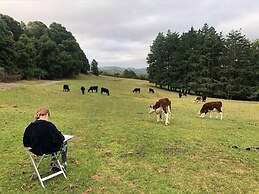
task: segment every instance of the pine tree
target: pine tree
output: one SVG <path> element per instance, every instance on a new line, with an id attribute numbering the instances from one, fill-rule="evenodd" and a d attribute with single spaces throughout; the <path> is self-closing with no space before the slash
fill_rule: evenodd
<path id="1" fill-rule="evenodd" d="M 94 58 L 91 63 L 91 70 L 94 75 L 99 76 L 98 65 L 98 63 Z"/>

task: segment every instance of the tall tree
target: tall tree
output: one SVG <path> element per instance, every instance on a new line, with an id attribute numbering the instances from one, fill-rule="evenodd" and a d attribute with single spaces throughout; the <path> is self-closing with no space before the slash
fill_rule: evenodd
<path id="1" fill-rule="evenodd" d="M 91 70 L 94 75 L 99 76 L 98 65 L 98 63 L 94 58 L 91 63 Z"/>
<path id="2" fill-rule="evenodd" d="M 180 41 L 179 34 L 175 32 L 173 33 L 169 30 L 168 30 L 165 41 L 165 47 L 166 52 L 164 56 L 164 62 L 167 67 L 166 68 L 165 75 L 166 79 L 164 81 L 165 85 L 167 85 L 168 90 L 175 90 L 180 87 L 181 87 L 179 83 L 182 82 L 182 78 L 185 77 L 181 74 L 181 70 L 180 55 L 179 51 L 180 47 Z"/>
<path id="3" fill-rule="evenodd" d="M 228 99 L 247 99 L 247 97 L 251 95 L 251 87 L 249 86 L 252 80 L 248 79 L 253 75 L 250 64 L 252 51 L 251 49 L 251 45 L 249 41 L 245 36 L 241 34 L 241 30 L 235 30 L 237 31 L 232 30 L 226 37 L 225 42 L 225 48 L 223 54 L 222 61 L 222 70 L 223 76 L 222 81 L 225 87 L 225 91 Z"/>
<path id="4" fill-rule="evenodd" d="M 58 48 L 55 42 L 51 40 L 49 36 L 46 34 L 44 34 L 39 40 L 37 46 L 38 44 L 38 48 L 37 52 L 38 52 L 36 60 L 37 60 L 37 67 L 41 69 L 42 70 L 41 75 L 42 76 L 41 78 L 53 79 L 62 77 L 62 69 L 60 65 L 57 61 L 58 55 Z"/>
<path id="5" fill-rule="evenodd" d="M 26 34 L 22 34 L 19 38 L 19 39 L 15 44 L 15 55 L 16 53 L 15 62 L 16 66 L 21 70 L 22 78 L 25 79 L 30 79 L 35 77 L 36 69 L 36 48 L 35 48 L 33 40 L 29 38 Z"/>
<path id="6" fill-rule="evenodd" d="M 71 32 L 68 32 L 65 27 L 64 27 L 60 24 L 54 22 L 54 23 L 51 24 L 49 28 L 48 33 L 52 41 L 54 41 L 58 48 L 58 58 L 56 66 L 60 66 L 62 69 L 62 76 L 65 77 L 72 77 L 79 74 L 83 70 L 84 73 L 88 73 L 86 72 L 89 71 L 90 67 L 88 60 L 74 37 Z"/>
<path id="7" fill-rule="evenodd" d="M 147 63 L 149 64 L 149 68 L 148 66 L 147 71 L 149 75 L 149 80 L 151 83 L 155 83 L 155 85 L 160 85 L 161 88 L 163 85 L 163 77 L 162 75 L 165 71 L 164 61 L 163 56 L 166 52 L 164 42 L 165 44 L 165 36 L 160 31 L 157 36 L 153 43 L 150 47 L 150 52 L 147 57 Z"/>
<path id="8" fill-rule="evenodd" d="M 48 29 L 46 25 L 43 23 L 39 21 L 32 21 L 34 22 L 29 22 L 27 26 L 26 25 L 25 34 L 29 37 L 35 37 L 36 39 L 40 39 L 40 37 L 46 33 Z"/>
<path id="9" fill-rule="evenodd" d="M 83 64 L 82 65 L 81 73 L 85 74 L 89 73 L 87 72 L 90 71 L 90 66 L 89 61 L 86 56 L 84 52 L 82 50 L 81 54 L 81 57 L 80 57 Z"/>
<path id="10" fill-rule="evenodd" d="M 252 81 L 252 85 L 254 88 L 253 93 L 251 97 L 251 99 L 258 100 L 259 102 L 259 39 L 256 39 L 256 40 L 252 42 L 253 55 L 251 63 L 252 64 L 251 71 L 253 72 L 253 76 L 249 78 L 252 80 L 254 80 L 254 84 Z"/>
<path id="11" fill-rule="evenodd" d="M 0 67 L 2 67 L 7 73 L 11 73 L 14 71 L 15 67 L 13 63 L 14 55 L 14 41 L 12 32 L 9 29 L 5 21 L 0 16 Z"/>
<path id="12" fill-rule="evenodd" d="M 15 41 L 16 41 L 20 38 L 19 37 L 22 33 L 22 29 L 19 22 L 18 22 L 11 17 L 7 15 L 4 15 L 0 14 L 0 15 L 7 25 L 8 29 L 12 32 L 14 40 Z"/>
<path id="13" fill-rule="evenodd" d="M 192 26 L 191 29 L 187 32 L 183 33 L 180 38 L 180 51 L 181 55 L 179 61 L 181 64 L 181 70 L 183 77 L 184 75 L 183 82 L 183 88 L 181 88 L 189 93 L 191 89 L 195 91 L 199 91 L 199 84 L 197 79 L 196 78 L 197 74 L 200 70 L 200 65 L 199 67 L 200 61 L 201 50 L 200 48 L 202 37 L 201 39 L 201 34 L 196 31 Z"/>
<path id="14" fill-rule="evenodd" d="M 206 94 L 210 96 L 213 94 L 215 95 L 217 86 L 217 81 L 221 75 L 216 72 L 219 72 L 220 63 L 219 62 L 219 58 L 221 57 L 223 48 L 223 42 L 222 35 L 217 33 L 215 29 L 213 27 L 209 27 L 206 23 L 203 27 L 199 32 L 201 40 L 200 45 L 200 62 L 199 60 L 200 71 L 198 71 L 198 76 L 195 77 L 199 79 L 198 81 L 199 83 L 199 92 Z"/>

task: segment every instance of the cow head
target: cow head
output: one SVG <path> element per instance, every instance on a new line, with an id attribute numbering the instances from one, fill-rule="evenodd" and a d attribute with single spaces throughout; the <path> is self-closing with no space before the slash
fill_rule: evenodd
<path id="1" fill-rule="evenodd" d="M 150 106 L 149 109 L 149 114 L 151 114 L 157 111 L 154 109 L 154 106 Z"/>
<path id="2" fill-rule="evenodd" d="M 207 113 L 203 111 L 199 111 L 198 114 L 199 117 L 203 118 L 206 114 Z"/>

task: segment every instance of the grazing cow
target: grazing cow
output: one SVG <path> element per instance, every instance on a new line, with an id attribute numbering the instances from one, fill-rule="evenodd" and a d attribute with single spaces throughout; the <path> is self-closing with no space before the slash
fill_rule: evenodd
<path id="1" fill-rule="evenodd" d="M 109 90 L 107 88 L 103 88 L 102 86 L 101 90 L 101 94 L 106 93 L 109 97 Z"/>
<path id="2" fill-rule="evenodd" d="M 85 94 L 85 87 L 83 86 L 82 85 L 81 90 L 82 94 Z"/>
<path id="3" fill-rule="evenodd" d="M 70 90 L 69 85 L 65 85 L 67 84 L 63 85 L 63 92 L 69 92 Z"/>
<path id="4" fill-rule="evenodd" d="M 88 90 L 89 93 L 91 91 L 92 93 L 94 89 L 97 94 L 98 90 L 98 86 L 90 86 Z"/>
<path id="5" fill-rule="evenodd" d="M 150 88 L 149 89 L 149 93 L 154 93 L 154 89 Z"/>
<path id="6" fill-rule="evenodd" d="M 202 98 L 202 102 L 206 102 L 206 97 L 207 99 L 206 95 L 203 95 Z"/>
<path id="7" fill-rule="evenodd" d="M 179 98 L 181 98 L 183 94 L 181 93 L 183 92 L 179 92 Z"/>
<path id="8" fill-rule="evenodd" d="M 197 96 L 194 100 L 194 102 L 199 102 L 203 99 L 202 98 L 201 96 Z"/>
<path id="9" fill-rule="evenodd" d="M 215 110 L 217 113 L 216 119 L 217 118 L 219 113 L 222 121 L 223 117 L 222 108 L 222 102 L 220 101 L 215 101 L 213 102 L 208 102 L 204 104 L 198 114 L 199 116 L 199 117 L 203 118 L 209 111 L 210 115 L 210 119 L 211 117 L 211 112 Z"/>
<path id="10" fill-rule="evenodd" d="M 162 121 L 162 113 L 164 113 L 166 118 L 165 123 L 165 125 L 168 125 L 170 123 L 171 113 L 171 101 L 167 98 L 161 98 L 163 99 L 159 99 L 155 104 L 156 105 L 150 106 L 149 114 L 150 112 L 150 114 L 155 112 L 157 115 L 157 122 Z"/>
<path id="11" fill-rule="evenodd" d="M 140 88 L 134 88 L 133 93 L 135 92 L 138 93 L 136 92 L 140 93 Z"/>

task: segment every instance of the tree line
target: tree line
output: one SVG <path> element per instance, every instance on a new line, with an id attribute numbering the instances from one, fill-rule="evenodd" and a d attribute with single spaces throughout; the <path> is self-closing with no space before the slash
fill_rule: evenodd
<path id="1" fill-rule="evenodd" d="M 205 24 L 201 29 L 195 30 L 192 26 L 189 31 L 181 34 L 168 30 L 166 36 L 160 31 L 150 47 L 150 52 L 147 56 L 147 64 L 149 65 L 147 69 L 149 81 L 159 87 L 172 91 L 176 91 L 208 96 L 228 99 L 247 100 L 259 100 L 259 39 L 252 41 L 248 40 L 241 32 L 241 30 L 233 30 L 225 37 L 216 31 L 214 27 Z"/>
<path id="2" fill-rule="evenodd" d="M 56 79 L 73 77 L 81 73 L 87 73 L 90 69 L 89 61 L 74 37 L 71 32 L 67 31 L 65 27 L 60 24 L 53 22 L 48 28 L 43 22 L 37 21 L 29 22 L 27 25 L 22 22 L 18 22 L 11 17 L 6 15 L 0 14 L 0 81 L 14 81 L 18 79 L 30 79 L 34 78 L 43 79 Z"/>

